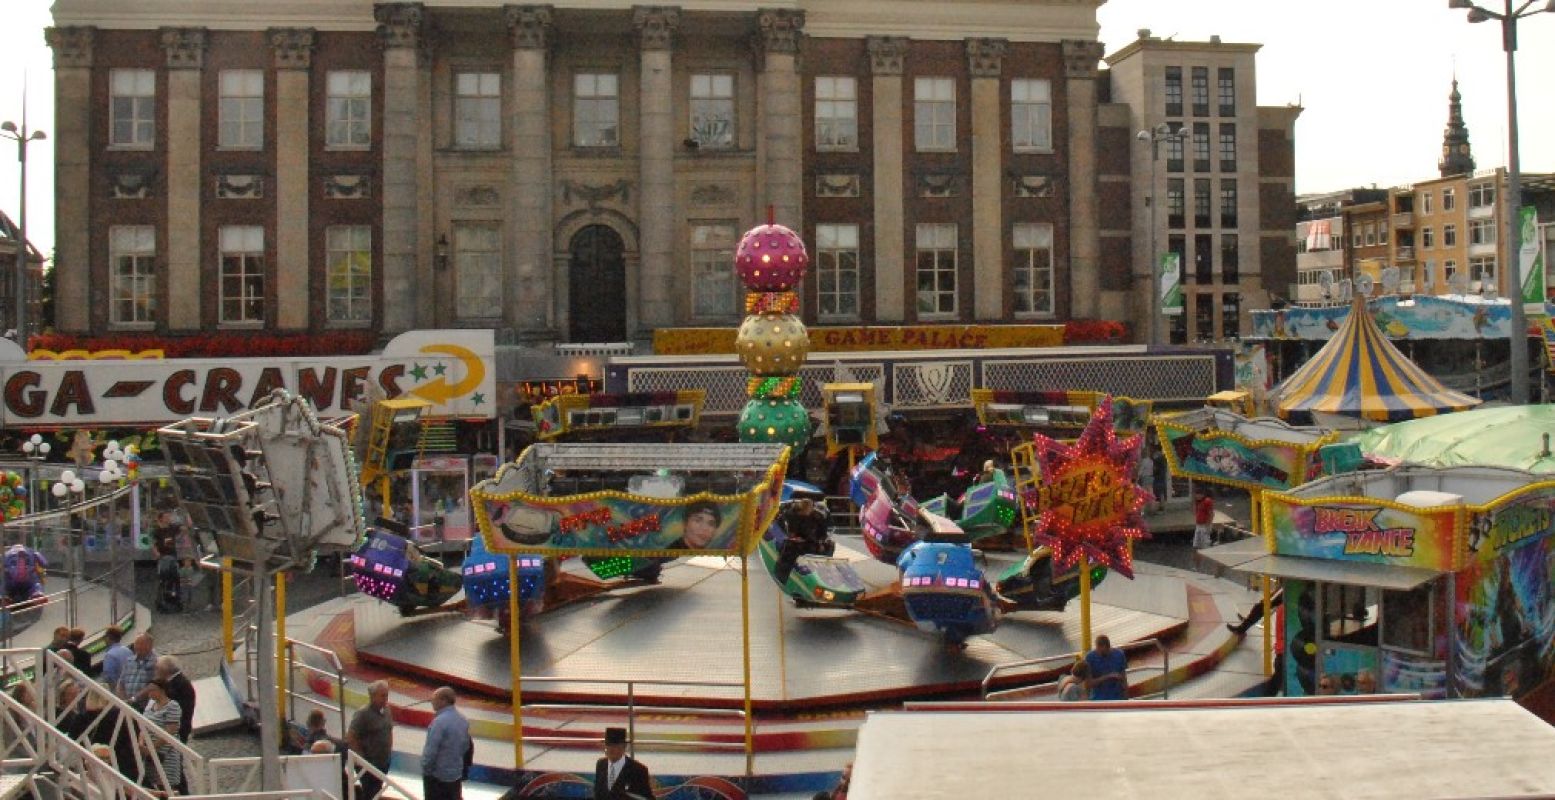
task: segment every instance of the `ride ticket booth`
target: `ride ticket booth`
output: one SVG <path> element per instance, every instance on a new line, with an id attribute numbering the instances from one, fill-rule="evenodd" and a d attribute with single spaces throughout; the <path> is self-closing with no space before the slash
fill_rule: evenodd
<path id="1" fill-rule="evenodd" d="M 1555 632 L 1545 621 L 1555 616 L 1550 577 L 1555 564 L 1555 481 L 1521 470 L 1486 467 L 1435 468 L 1403 466 L 1385 470 L 1364 470 L 1323 478 L 1284 492 L 1266 492 L 1261 513 L 1262 541 L 1229 545 L 1204 551 L 1207 556 L 1241 571 L 1278 577 L 1284 586 L 1283 619 L 1275 630 L 1282 646 L 1283 689 L 1287 695 L 1415 693 L 1430 697 L 1522 696 L 1547 683 L 1555 663 L 1550 641 Z"/>

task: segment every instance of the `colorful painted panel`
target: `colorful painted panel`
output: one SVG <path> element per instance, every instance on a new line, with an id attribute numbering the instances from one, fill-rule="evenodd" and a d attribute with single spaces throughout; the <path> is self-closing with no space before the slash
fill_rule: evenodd
<path id="1" fill-rule="evenodd" d="M 1413 693 L 1429 699 L 1438 699 L 1446 696 L 1447 686 L 1447 672 L 1446 661 L 1392 650 L 1381 650 L 1382 678 L 1381 691 L 1385 693 Z"/>
<path id="2" fill-rule="evenodd" d="M 1452 685 L 1455 696 L 1519 696 L 1547 680 L 1555 666 L 1555 605 L 1550 586 L 1555 574 L 1555 537 L 1537 538 L 1524 538 L 1502 549 L 1498 557 L 1476 563 L 1457 575 L 1454 603 L 1454 623 L 1458 628 L 1454 641 Z"/>
<path id="3" fill-rule="evenodd" d="M 1457 339 L 1464 340 L 1506 338 L 1510 329 L 1510 304 L 1504 301 L 1489 303 L 1477 299 L 1463 300 L 1432 296 L 1416 296 L 1409 300 L 1390 296 L 1376 299 L 1370 305 L 1378 326 L 1390 339 Z M 1327 341 L 1338 329 L 1349 312 L 1348 304 L 1321 308 L 1290 307 L 1278 310 L 1256 310 L 1251 312 L 1253 331 L 1250 338 Z"/>
<path id="4" fill-rule="evenodd" d="M 1545 537 L 1555 532 L 1555 483 L 1541 483 L 1527 487 L 1515 496 L 1498 501 L 1490 510 L 1470 515 L 1468 527 L 1467 546 L 1472 560 L 1484 562 L 1502 556 L 1509 550 L 1525 544 L 1530 540 Z"/>
<path id="5" fill-rule="evenodd" d="M 1381 501 L 1365 501 L 1354 498 L 1318 498 L 1304 503 L 1284 495 L 1271 495 L 1266 498 L 1265 529 L 1273 539 L 1275 554 L 1327 559 L 1368 562 L 1449 571 L 1455 567 L 1454 539 L 1457 508 L 1417 509 Z"/>
<path id="6" fill-rule="evenodd" d="M 1285 654 L 1285 695 L 1290 696 L 1314 695 L 1317 690 L 1318 621 L 1316 607 L 1316 586 L 1312 582 L 1291 579 L 1284 582 L 1285 601 L 1284 628 Z"/>
<path id="7" fill-rule="evenodd" d="M 1165 451 L 1171 471 L 1174 475 L 1251 489 L 1289 489 L 1300 485 L 1320 472 L 1320 464 L 1314 456 L 1315 446 L 1267 440 L 1248 440 L 1234 433 L 1215 429 L 1197 430 L 1162 421 L 1158 427 L 1166 443 Z"/>

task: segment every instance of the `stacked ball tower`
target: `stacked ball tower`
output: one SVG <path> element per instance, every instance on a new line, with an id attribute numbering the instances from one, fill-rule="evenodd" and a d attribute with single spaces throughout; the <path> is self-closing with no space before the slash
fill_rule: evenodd
<path id="1" fill-rule="evenodd" d="M 736 337 L 736 351 L 750 374 L 747 386 L 748 402 L 738 420 L 738 440 L 747 443 L 785 443 L 798 450 L 810 439 L 810 419 L 799 398 L 802 383 L 798 373 L 804 362 L 810 346 L 807 330 L 797 314 L 800 304 L 796 289 L 808 267 L 808 254 L 800 237 L 792 229 L 772 223 L 769 211 L 769 223 L 752 228 L 740 239 L 735 258 L 737 275 L 746 288 L 745 309 L 747 314 Z"/>

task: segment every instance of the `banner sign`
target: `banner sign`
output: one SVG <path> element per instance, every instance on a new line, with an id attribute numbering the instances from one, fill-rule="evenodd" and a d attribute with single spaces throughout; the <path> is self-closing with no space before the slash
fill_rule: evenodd
<path id="1" fill-rule="evenodd" d="M 1161 253 L 1159 264 L 1159 293 L 1162 316 L 1176 316 L 1184 313 L 1185 301 L 1181 281 L 1180 255 L 1174 252 Z"/>
<path id="2" fill-rule="evenodd" d="M 1449 571 L 1456 568 L 1455 541 L 1458 506 L 1420 509 L 1384 501 L 1353 498 L 1315 498 L 1307 500 L 1279 494 L 1266 495 L 1265 529 L 1274 540 L 1274 553 L 1334 560 L 1378 563 Z"/>
<path id="3" fill-rule="evenodd" d="M 1555 534 L 1555 481 L 1528 485 L 1515 494 L 1499 499 L 1487 509 L 1477 510 L 1468 520 L 1467 549 L 1472 559 L 1481 562 L 1504 556 L 1509 550 Z"/>
<path id="4" fill-rule="evenodd" d="M 909 326 L 809 327 L 810 353 L 833 352 L 1056 347 L 1063 344 L 1064 325 L 915 325 Z M 735 353 L 735 328 L 675 328 L 655 330 L 653 345 L 655 355 L 706 355 Z"/>
<path id="5" fill-rule="evenodd" d="M 1331 441 L 1334 436 L 1325 436 L 1307 444 L 1270 440 L 1250 440 L 1233 432 L 1212 428 L 1202 430 L 1172 423 L 1169 418 L 1157 417 L 1157 425 L 1172 475 L 1256 490 L 1269 489 L 1286 490 L 1299 486 L 1317 475 L 1321 466 L 1316 454 L 1319 447 Z"/>
<path id="6" fill-rule="evenodd" d="M 308 398 L 322 417 L 350 414 L 353 400 L 374 386 L 390 399 L 408 393 L 433 402 L 429 417 L 494 418 L 496 411 L 495 350 L 492 330 L 425 330 L 405 332 L 391 340 L 380 354 L 283 359 L 248 358 L 86 361 L 32 361 L 2 364 L 4 403 L 0 424 L 19 427 L 134 425 L 160 425 L 193 416 L 224 416 L 249 408 L 280 387 Z"/>
<path id="7" fill-rule="evenodd" d="M 1414 340 L 1454 339 L 1458 340 L 1505 339 L 1510 333 L 1510 303 L 1506 300 L 1486 301 L 1473 297 L 1446 297 L 1418 295 L 1408 299 L 1388 295 L 1370 302 L 1369 307 L 1378 326 L 1391 339 Z M 1349 313 L 1348 305 L 1319 308 L 1288 307 L 1282 310 L 1252 310 L 1252 332 L 1249 338 L 1328 341 Z M 1550 312 L 1549 305 L 1526 305 L 1528 315 L 1547 316 Z"/>
<path id="8" fill-rule="evenodd" d="M 1520 208 L 1519 227 L 1519 248 L 1517 261 L 1518 271 L 1512 278 L 1521 277 L 1521 297 L 1526 315 L 1545 315 L 1546 283 L 1545 270 L 1541 254 L 1536 209 L 1530 206 Z"/>

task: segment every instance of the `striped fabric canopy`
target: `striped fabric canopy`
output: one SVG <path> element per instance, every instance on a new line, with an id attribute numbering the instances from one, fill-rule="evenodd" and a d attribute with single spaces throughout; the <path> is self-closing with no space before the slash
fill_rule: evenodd
<path id="1" fill-rule="evenodd" d="M 1274 390 L 1279 417 L 1297 424 L 1311 424 L 1311 412 L 1316 411 L 1381 421 L 1401 421 L 1448 411 L 1460 411 L 1480 404 L 1478 399 L 1447 389 L 1400 352 L 1387 339 L 1368 312 L 1364 300 L 1358 297 L 1351 312 L 1328 343 Z"/>

